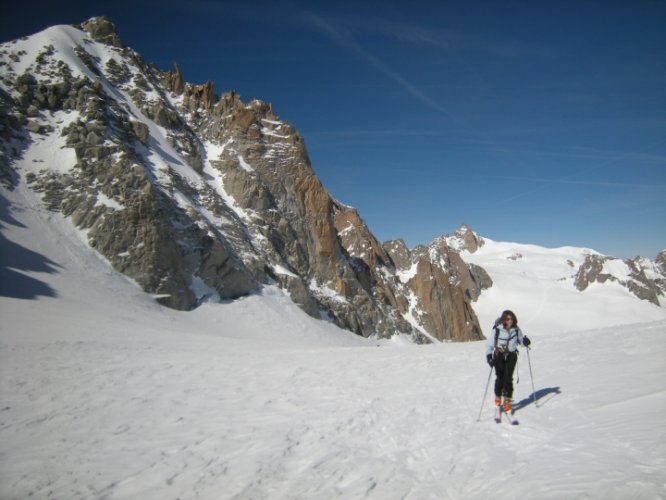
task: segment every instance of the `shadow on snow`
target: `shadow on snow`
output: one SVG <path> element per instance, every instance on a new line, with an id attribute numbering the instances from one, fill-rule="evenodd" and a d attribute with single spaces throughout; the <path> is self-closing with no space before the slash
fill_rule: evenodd
<path id="1" fill-rule="evenodd" d="M 535 400 L 541 406 L 548 402 L 552 398 L 561 393 L 560 386 L 540 389 L 514 404 L 513 405 L 514 412 L 526 407 L 530 405 L 530 404 L 534 404 Z M 551 396 L 546 399 L 545 400 L 546 396 Z"/>
<path id="2" fill-rule="evenodd" d="M 41 254 L 33 251 L 7 239 L 1 231 L 8 225 L 24 228 L 25 226 L 13 218 L 9 210 L 9 204 L 5 197 L 0 195 L 0 297 L 9 297 L 23 299 L 34 299 L 39 296 L 57 297 L 56 291 L 46 283 L 23 273 L 22 271 L 50 273 L 55 273 L 60 266 Z"/>

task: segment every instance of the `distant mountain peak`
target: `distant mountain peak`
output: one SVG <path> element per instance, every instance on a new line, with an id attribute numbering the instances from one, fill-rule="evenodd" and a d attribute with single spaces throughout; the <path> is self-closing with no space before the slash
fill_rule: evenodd
<path id="1" fill-rule="evenodd" d="M 279 118 L 270 104 L 256 99 L 245 103 L 233 89 L 217 95 L 213 83 L 188 84 L 177 64 L 167 71 L 146 63 L 139 54 L 121 44 L 113 22 L 96 16 L 78 26 L 56 26 L 20 40 L 0 44 L 0 180 L 10 188 L 20 182 L 40 195 L 45 209 L 60 212 L 84 233 L 91 248 L 166 306 L 189 311 L 209 299 L 234 299 L 260 290 L 265 285 L 279 285 L 309 316 L 328 319 L 360 335 L 385 337 L 404 332 L 420 343 L 432 340 L 475 340 L 483 337 L 476 310 L 483 311 L 489 296 L 504 295 L 503 291 L 487 294 L 482 290 L 500 286 L 511 272 L 517 282 L 530 275 L 526 288 L 548 283 L 543 294 L 527 293 L 528 301 L 539 295 L 544 302 L 530 304 L 537 315 L 553 288 L 592 296 L 600 286 L 659 305 L 666 293 L 666 250 L 655 260 L 619 261 L 583 248 L 542 249 L 531 245 L 499 244 L 483 238 L 464 223 L 451 234 L 410 250 L 402 239 L 380 244 L 358 211 L 332 198 L 313 169 L 302 137 L 291 124 Z"/>
<path id="2" fill-rule="evenodd" d="M 566 246 L 555 248 L 547 248 L 536 245 L 494 241 L 485 238 L 485 245 L 474 253 L 464 252 L 460 255 L 467 263 L 480 265 L 494 281 L 491 293 L 482 292 L 475 306 L 482 323 L 489 323 L 504 309 L 512 309 L 520 316 L 526 313 L 530 323 L 541 328 L 578 329 L 655 320 L 664 317 L 663 308 L 666 304 L 666 270 L 659 261 L 642 258 L 632 259 L 620 259 L 604 255 L 589 248 Z M 567 312 L 558 317 L 549 314 L 550 310 Z"/>
<path id="3" fill-rule="evenodd" d="M 95 16 L 80 24 L 80 28 L 89 34 L 92 39 L 101 43 L 115 47 L 120 48 L 124 46 L 120 40 L 115 25 L 106 16 Z"/>
<path id="4" fill-rule="evenodd" d="M 467 225 L 463 223 L 456 229 L 452 235 L 447 235 L 437 239 L 435 241 L 441 240 L 443 239 L 449 247 L 455 251 L 460 252 L 466 251 L 473 253 L 485 244 L 485 240 L 481 237 Z"/>
<path id="5" fill-rule="evenodd" d="M 217 95 L 213 83 L 188 84 L 177 64 L 167 71 L 146 63 L 139 54 L 121 43 L 115 25 L 102 15 L 75 26 L 55 26 L 27 38 L 0 44 L 0 177 L 8 186 L 21 182 L 40 195 L 46 209 L 61 212 L 86 235 L 89 245 L 111 264 L 166 306 L 187 311 L 210 299 L 234 299 L 277 283 L 308 315 L 329 320 L 360 335 L 386 337 L 403 332 L 419 342 L 438 340 L 475 340 L 483 337 L 470 303 L 473 298 L 461 281 L 470 271 L 456 256 L 432 261 L 417 255 L 418 274 L 408 287 L 403 280 L 409 272 L 401 269 L 377 240 L 356 210 L 335 200 L 314 173 L 301 135 L 287 122 L 278 117 L 269 103 L 256 99 L 245 103 L 234 90 Z"/>

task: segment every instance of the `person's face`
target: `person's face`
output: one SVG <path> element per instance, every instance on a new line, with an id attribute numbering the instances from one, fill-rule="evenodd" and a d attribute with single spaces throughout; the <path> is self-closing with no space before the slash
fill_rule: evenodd
<path id="1" fill-rule="evenodd" d="M 513 326 L 514 322 L 514 320 L 512 316 L 508 316 L 503 319 L 503 324 L 506 328 L 507 327 Z"/>

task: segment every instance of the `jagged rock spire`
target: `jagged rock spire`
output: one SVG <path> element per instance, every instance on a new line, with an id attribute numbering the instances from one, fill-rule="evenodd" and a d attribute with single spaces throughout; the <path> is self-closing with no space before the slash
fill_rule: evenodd
<path id="1" fill-rule="evenodd" d="M 87 231 L 89 245 L 166 306 L 189 311 L 210 297 L 233 299 L 252 292 L 267 284 L 278 284 L 309 315 L 326 318 L 358 334 L 389 337 L 399 332 L 412 335 L 415 340 L 442 339 L 470 340 L 481 338 L 479 326 L 459 279 L 468 269 L 461 263 L 458 275 L 439 266 L 457 258 L 430 259 L 420 254 L 413 280 L 408 269 L 397 268 L 388 250 L 382 248 L 357 211 L 334 200 L 314 172 L 302 138 L 290 124 L 279 119 L 269 104 L 256 99 L 245 104 L 234 91 L 217 96 L 212 81 L 197 85 L 186 83 L 177 64 L 168 72 L 145 63 L 138 53 L 122 46 L 112 22 L 100 16 L 76 26 L 54 27 L 69 36 L 47 38 L 37 34 L 0 54 L 3 71 L 0 90 L 8 98 L 4 115 L 0 112 L 0 129 L 12 132 L 16 138 L 50 134 L 66 152 L 57 162 L 24 162 L 27 186 L 43 194 L 44 205 L 71 218 L 73 224 Z M 15 150 L 4 144 L 0 133 L 0 151 L 14 163 L 22 161 Z M 30 71 L 17 74 L 19 52 L 23 58 L 37 61 Z M 94 41 L 72 46 L 68 44 L 81 36 L 83 29 Z M 0 178 L 7 171 L 0 155 Z M 72 49 L 78 57 L 62 59 Z M 410 300 L 416 293 L 419 305 Z"/>
<path id="2" fill-rule="evenodd" d="M 104 16 L 98 16 L 91 18 L 80 25 L 82 29 L 88 33 L 92 39 L 105 44 L 120 48 L 124 47 L 117 33 L 115 25 L 110 20 Z"/>
<path id="3" fill-rule="evenodd" d="M 182 95 L 184 88 L 184 79 L 181 71 L 177 63 L 174 60 L 174 70 L 169 73 L 169 77 L 166 83 L 167 87 L 176 95 Z"/>

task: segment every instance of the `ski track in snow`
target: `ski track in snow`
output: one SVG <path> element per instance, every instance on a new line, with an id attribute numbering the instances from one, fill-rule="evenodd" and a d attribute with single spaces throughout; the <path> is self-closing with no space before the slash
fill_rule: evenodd
<path id="1" fill-rule="evenodd" d="M 188 314 L 162 308 L 93 252 L 60 215 L 43 212 L 22 185 L 14 193 L 2 192 L 14 208 L 1 214 L 3 237 L 54 262 L 52 272 L 20 271 L 51 286 L 56 296 L 26 300 L 0 295 L 0 498 L 192 498 L 217 499 L 332 498 L 417 499 L 552 498 L 666 498 L 665 372 L 666 322 L 565 333 L 530 330 L 535 345 L 530 354 L 540 406 L 533 405 L 526 352 L 520 356 L 515 398 L 520 427 L 493 423 L 490 388 L 480 422 L 476 421 L 488 374 L 483 342 L 418 346 L 362 339 L 302 314 L 279 290 L 267 287 L 264 293 L 224 304 L 207 304 Z"/>

